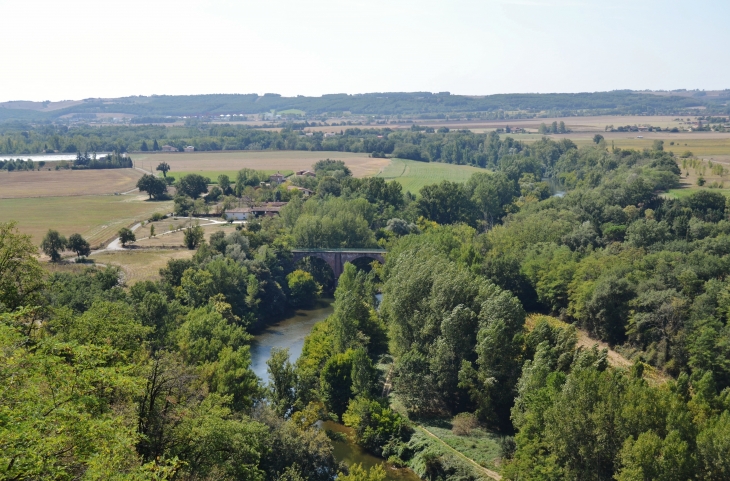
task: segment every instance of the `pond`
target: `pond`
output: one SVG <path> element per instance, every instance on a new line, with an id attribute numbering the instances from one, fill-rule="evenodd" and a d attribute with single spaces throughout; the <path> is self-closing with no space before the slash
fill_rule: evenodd
<path id="1" fill-rule="evenodd" d="M 252 369 L 265 384 L 269 382 L 266 362 L 270 357 L 272 348 L 288 348 L 291 362 L 295 362 L 301 354 L 305 338 L 315 324 L 327 318 L 334 310 L 332 303 L 334 299 L 320 299 L 314 309 L 308 310 L 298 310 L 290 317 L 269 326 L 254 336 L 254 341 L 251 346 Z M 361 447 L 352 442 L 352 429 L 332 421 L 326 421 L 320 424 L 323 429 L 347 434 L 347 441 L 333 441 L 335 458 L 349 466 L 358 462 L 368 469 L 381 464 L 386 470 L 386 481 L 420 481 L 419 477 L 409 469 L 396 469 L 391 466 L 383 459 L 368 453 Z M 378 296 L 379 302 L 383 296 Z"/>

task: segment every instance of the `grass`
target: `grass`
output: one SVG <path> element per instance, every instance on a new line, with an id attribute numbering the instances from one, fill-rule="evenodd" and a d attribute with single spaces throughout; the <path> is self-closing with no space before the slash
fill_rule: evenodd
<path id="1" fill-rule="evenodd" d="M 400 159 L 391 159 L 390 164 L 385 167 L 378 175 L 388 181 L 397 180 L 403 187 L 403 191 L 409 191 L 416 194 L 423 186 L 438 183 L 444 180 L 455 182 L 465 182 L 473 173 L 480 172 L 487 172 L 487 170 L 475 167 L 442 163 L 436 163 L 422 162 Z"/>
<path id="2" fill-rule="evenodd" d="M 184 247 L 184 230 L 179 230 L 161 236 L 160 233 L 169 231 L 171 226 L 177 229 L 181 229 L 188 225 L 187 218 L 179 218 L 176 220 L 171 218 L 152 223 L 141 227 L 135 231 L 136 239 L 142 239 L 134 243 L 135 246 L 142 247 Z M 209 241 L 211 234 L 218 231 L 222 231 L 227 234 L 235 230 L 235 226 L 231 224 L 213 224 L 200 226 L 204 229 L 206 241 Z M 155 226 L 156 236 L 153 238 L 149 238 L 150 228 L 151 224 Z"/>
<path id="3" fill-rule="evenodd" d="M 154 281 L 160 279 L 159 270 L 167 264 L 168 260 L 175 259 L 188 259 L 192 257 L 195 251 L 184 249 L 171 250 L 159 249 L 154 250 L 134 251 L 106 252 L 91 256 L 97 264 L 114 265 L 120 267 L 124 273 L 125 277 L 125 281 L 128 285 L 132 285 L 138 282 L 148 280 Z"/>
<path id="4" fill-rule="evenodd" d="M 39 245 L 46 232 L 52 228 L 67 236 L 78 232 L 87 239 L 93 247 L 106 242 L 113 238 L 121 227 L 129 226 L 140 220 L 148 219 L 153 212 L 170 212 L 173 202 L 149 202 L 144 200 L 147 196 L 110 196 L 80 196 L 10 199 L 0 199 L 0 222 L 16 220 L 21 232 L 31 235 L 35 244 Z"/>
<path id="5" fill-rule="evenodd" d="M 388 159 L 370 158 L 368 154 L 358 153 L 317 151 L 319 152 L 301 151 L 213 151 L 209 152 L 177 153 L 138 153 L 130 155 L 137 166 L 144 169 L 153 171 L 160 162 L 166 162 L 172 167 L 169 174 L 177 177 L 179 172 L 209 173 L 216 172 L 215 178 L 219 173 L 228 172 L 236 172 L 243 168 L 272 171 L 293 171 L 309 169 L 319 160 L 330 158 L 344 161 L 356 177 L 365 177 L 377 174 L 384 167 L 388 164 Z"/>
<path id="6" fill-rule="evenodd" d="M 730 133 L 710 133 L 698 132 L 693 134 L 683 133 L 671 133 L 663 132 L 659 133 L 633 132 L 632 133 L 610 134 L 600 134 L 605 136 L 608 147 L 614 146 L 618 148 L 640 150 L 652 148 L 654 140 L 664 140 L 664 150 L 673 152 L 678 156 L 687 151 L 698 157 L 710 157 L 717 156 L 721 158 L 730 156 Z M 573 138 L 574 142 L 579 146 L 591 144 L 593 139 L 585 138 Z M 641 134 L 643 139 L 635 138 Z M 571 139 L 571 133 L 565 136 Z M 669 144 L 674 141 L 674 145 Z"/>
<path id="7" fill-rule="evenodd" d="M 142 175 L 139 171 L 132 169 L 100 169 L 96 170 L 68 170 L 16 171 L 12 172 L 0 171 L 0 198 L 50 197 L 110 194 L 125 192 L 134 189 L 138 180 Z"/>
<path id="8" fill-rule="evenodd" d="M 467 457 L 475 461 L 480 465 L 489 469 L 494 469 L 498 468 L 498 460 L 500 456 L 499 435 L 487 431 L 481 428 L 472 429 L 470 434 L 461 436 L 452 433 L 450 422 L 440 422 L 421 423 L 428 431 L 435 435 L 446 444 Z"/>

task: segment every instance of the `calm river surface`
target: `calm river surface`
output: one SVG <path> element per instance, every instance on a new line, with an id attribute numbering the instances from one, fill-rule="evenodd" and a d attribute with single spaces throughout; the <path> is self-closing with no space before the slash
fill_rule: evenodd
<path id="1" fill-rule="evenodd" d="M 288 348 L 291 363 L 295 362 L 301 354 L 305 338 L 316 323 L 325 319 L 333 312 L 333 299 L 319 299 L 315 309 L 309 310 L 297 310 L 293 316 L 274 324 L 270 325 L 264 330 L 255 335 L 251 348 L 252 368 L 256 375 L 266 383 L 269 383 L 266 361 L 270 358 L 272 348 Z"/>
<path id="2" fill-rule="evenodd" d="M 315 309 L 309 310 L 297 310 L 293 316 L 270 326 L 256 335 L 251 346 L 252 367 L 257 376 L 267 384 L 269 380 L 266 363 L 270 357 L 272 348 L 288 348 L 291 362 L 296 361 L 301 354 L 305 337 L 316 323 L 323 320 L 333 312 L 332 299 L 321 299 Z M 349 440 L 352 430 L 340 424 L 329 421 L 322 423 L 322 427 L 328 430 L 344 433 L 348 435 L 348 441 L 334 441 L 334 453 L 337 460 L 348 465 L 359 463 L 368 469 L 376 465 L 382 465 L 386 470 L 386 480 L 391 481 L 419 481 L 420 479 L 414 472 L 408 469 L 393 469 L 382 459 L 368 453 L 363 449 Z"/>

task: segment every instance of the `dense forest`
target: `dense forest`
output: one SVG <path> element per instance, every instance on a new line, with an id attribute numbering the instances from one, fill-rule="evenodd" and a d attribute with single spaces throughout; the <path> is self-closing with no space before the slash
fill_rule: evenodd
<path id="1" fill-rule="evenodd" d="M 0 471 L 8 479 L 177 479 L 334 480 L 383 480 L 383 470 L 348 469 L 335 461 L 330 433 L 317 428 L 316 420 L 333 419 L 352 427 L 357 444 L 397 466 L 407 466 L 427 480 L 477 480 L 471 468 L 435 453 L 431 441 L 416 428 L 421 419 L 465 417 L 502 436 L 500 473 L 509 480 L 721 480 L 730 477 L 730 264 L 730 223 L 724 196 L 705 189 L 678 200 L 662 197 L 661 192 L 678 185 L 680 170 L 673 155 L 660 149 L 640 151 L 609 149 L 604 141 L 579 149 L 570 142 L 541 141 L 527 148 L 490 135 L 483 151 L 492 170 L 475 174 L 465 183 L 444 182 L 424 187 L 416 196 L 378 178 L 354 179 L 341 161 L 319 161 L 312 183 L 317 194 L 306 200 L 291 190 L 280 216 L 257 221 L 199 243 L 192 260 L 172 260 L 160 273 L 161 279 L 127 286 L 115 267 L 44 275 L 33 245 L 9 223 L 0 228 L 0 284 Z M 274 351 L 267 365 L 271 382 L 264 386 L 250 368 L 251 332 L 334 289 L 334 314 L 314 326 L 294 363 L 285 350 Z M 293 247 L 376 247 L 387 248 L 386 264 L 348 264 L 336 287 L 327 268 L 312 260 L 292 263 Z M 256 172 L 245 170 L 218 190 L 228 198 L 283 196 L 286 188 L 254 189 Z M 608 351 L 577 342 L 585 334 L 604 341 L 629 361 L 624 368 L 612 363 Z M 565 192 L 555 196 L 545 177 Z M 186 205 L 183 191 L 175 204 Z"/>
<path id="2" fill-rule="evenodd" d="M 272 111 L 301 110 L 310 115 L 347 112 L 368 115 L 412 115 L 433 116 L 462 113 L 509 111 L 561 113 L 565 115 L 606 114 L 677 114 L 696 107 L 704 107 L 708 112 L 727 113 L 727 95 L 716 97 L 705 96 L 703 91 L 692 97 L 680 95 L 660 95 L 623 90 L 608 92 L 531 94 L 503 94 L 479 96 L 452 95 L 448 93 L 415 92 L 411 93 L 395 92 L 357 94 L 331 94 L 318 97 L 284 97 L 278 94 L 214 94 L 210 95 L 131 97 L 112 99 L 86 99 L 80 104 L 50 112 L 13 108 L 0 105 L 0 120 L 50 120 L 73 114 L 77 117 L 99 113 L 122 113 L 154 118 L 169 116 L 208 116 L 226 114 L 257 114 Z"/>

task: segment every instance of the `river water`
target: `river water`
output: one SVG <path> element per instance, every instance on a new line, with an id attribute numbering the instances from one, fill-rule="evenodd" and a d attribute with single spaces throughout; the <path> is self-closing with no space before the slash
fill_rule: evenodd
<path id="1" fill-rule="evenodd" d="M 256 335 L 250 349 L 252 361 L 252 370 L 267 384 L 269 380 L 266 363 L 270 357 L 272 348 L 288 348 L 291 362 L 296 361 L 301 354 L 305 337 L 316 323 L 325 319 L 333 312 L 332 299 L 321 299 L 313 310 L 298 310 L 290 317 L 268 327 Z M 327 421 L 321 424 L 324 429 L 347 434 L 348 441 L 334 441 L 334 455 L 337 460 L 348 465 L 358 463 L 369 469 L 377 465 L 381 465 L 385 468 L 387 481 L 420 481 L 419 477 L 409 469 L 394 469 L 383 459 L 372 455 L 350 440 L 352 433 L 350 428 L 331 421 Z"/>
<path id="2" fill-rule="evenodd" d="M 55 162 L 63 160 L 68 161 L 72 161 L 76 159 L 77 153 L 71 154 L 36 154 L 32 155 L 24 154 L 4 155 L 0 155 L 0 160 L 6 161 L 12 159 L 32 160 L 35 162 L 41 161 L 50 162 Z M 108 154 L 106 153 L 97 153 L 97 159 Z"/>

